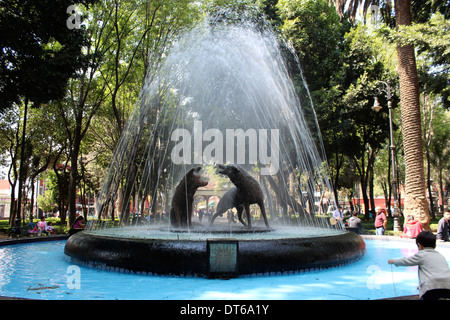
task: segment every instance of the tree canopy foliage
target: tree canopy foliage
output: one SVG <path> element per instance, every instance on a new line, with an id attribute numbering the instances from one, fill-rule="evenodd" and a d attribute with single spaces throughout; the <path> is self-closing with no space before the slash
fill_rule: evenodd
<path id="1" fill-rule="evenodd" d="M 81 52 L 82 48 L 85 44 L 85 37 L 83 29 L 71 30 L 66 27 L 67 15 L 67 8 L 73 3 L 70 1 L 28 1 L 6 0 L 0 4 L 0 45 L 2 49 L 0 60 L 1 73 L 0 80 L 0 111 L 12 105 L 26 99 L 37 104 L 64 97 L 66 83 L 77 71 L 83 63 Z M 94 1 L 84 0 L 80 3 L 87 5 Z"/>

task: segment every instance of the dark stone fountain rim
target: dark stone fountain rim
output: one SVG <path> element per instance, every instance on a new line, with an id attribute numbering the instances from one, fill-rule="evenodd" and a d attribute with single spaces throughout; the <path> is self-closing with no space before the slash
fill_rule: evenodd
<path id="1" fill-rule="evenodd" d="M 234 276 L 256 274 L 295 272 L 313 269 L 322 269 L 346 264 L 362 258 L 365 253 L 365 242 L 361 237 L 351 232 L 346 232 L 336 235 L 313 237 L 273 239 L 237 240 L 232 238 L 196 240 L 190 240 L 127 238 L 117 238 L 99 235 L 87 232 L 79 232 L 68 239 L 65 248 L 65 253 L 76 261 L 90 265 L 104 268 L 119 269 L 163 275 L 180 275 L 209 277 L 211 273 L 211 265 L 210 254 L 208 250 L 210 241 L 216 243 L 236 244 L 236 270 Z"/>

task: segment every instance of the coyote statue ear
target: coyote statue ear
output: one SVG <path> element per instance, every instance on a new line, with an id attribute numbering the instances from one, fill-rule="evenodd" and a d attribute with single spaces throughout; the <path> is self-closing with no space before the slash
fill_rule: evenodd
<path id="1" fill-rule="evenodd" d="M 186 175 L 194 173 L 194 171 L 197 172 L 196 169 L 197 168 L 193 168 L 189 170 L 186 174 Z"/>
<path id="2" fill-rule="evenodd" d="M 197 168 L 193 168 L 189 170 L 187 174 L 193 174 L 193 173 L 197 174 L 201 171 L 202 167 L 195 167 Z"/>

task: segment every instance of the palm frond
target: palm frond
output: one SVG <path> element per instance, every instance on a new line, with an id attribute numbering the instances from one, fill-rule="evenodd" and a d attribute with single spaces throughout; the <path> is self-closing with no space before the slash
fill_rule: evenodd
<path id="1" fill-rule="evenodd" d="M 329 0 L 329 6 L 334 5 L 337 13 L 341 19 L 348 13 L 348 19 L 352 22 L 354 22 L 359 8 L 362 8 L 364 20 L 368 11 L 372 4 L 377 5 L 379 4 L 379 0 Z M 391 0 L 386 0 L 386 6 L 390 11 L 391 4 Z"/>

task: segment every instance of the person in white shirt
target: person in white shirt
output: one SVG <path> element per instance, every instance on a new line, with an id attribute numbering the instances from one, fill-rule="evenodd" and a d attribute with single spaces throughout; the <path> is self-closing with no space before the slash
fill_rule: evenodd
<path id="1" fill-rule="evenodd" d="M 333 212 L 332 217 L 332 218 L 336 219 L 331 223 L 334 224 L 339 223 L 343 228 L 344 226 L 344 218 L 341 205 L 340 207 L 339 205 L 336 210 Z"/>
<path id="2" fill-rule="evenodd" d="M 399 266 L 418 266 L 419 290 L 419 298 L 425 300 L 433 300 L 441 298 L 450 298 L 450 270 L 447 262 L 444 256 L 435 250 L 436 244 L 436 237 L 431 231 L 423 231 L 416 237 L 416 243 L 419 249 L 417 253 L 409 257 L 397 259 L 389 259 L 387 263 Z"/>

